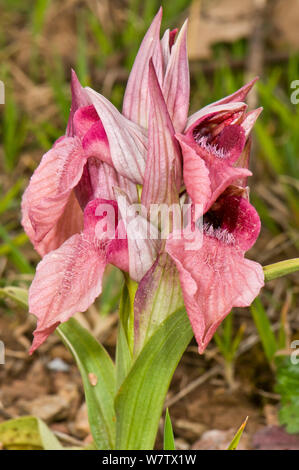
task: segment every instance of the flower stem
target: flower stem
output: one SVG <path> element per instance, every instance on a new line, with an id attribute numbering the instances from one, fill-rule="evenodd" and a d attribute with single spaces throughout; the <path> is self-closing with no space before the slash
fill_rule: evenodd
<path id="1" fill-rule="evenodd" d="M 286 275 L 294 272 L 299 271 L 299 258 L 294 258 L 287 260 L 283 261 L 269 265 L 263 267 L 265 277 L 265 281 L 269 281 Z"/>

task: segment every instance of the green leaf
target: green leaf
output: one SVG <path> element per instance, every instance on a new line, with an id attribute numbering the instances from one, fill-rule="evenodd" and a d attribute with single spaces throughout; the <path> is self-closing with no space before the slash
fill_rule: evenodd
<path id="1" fill-rule="evenodd" d="M 290 259 L 269 265 L 263 267 L 265 277 L 265 281 L 270 281 L 277 278 L 281 277 L 294 272 L 299 271 L 299 258 L 292 258 L 294 259 Z"/>
<path id="2" fill-rule="evenodd" d="M 271 325 L 266 312 L 259 298 L 256 298 L 250 307 L 252 315 L 262 343 L 265 354 L 269 362 L 271 363 L 278 348 L 275 336 L 272 330 Z"/>
<path id="3" fill-rule="evenodd" d="M 38 418 L 31 416 L 27 416 L 3 422 L 0 425 L 0 441 L 4 449 L 11 450 L 20 450 L 22 449 L 27 450 L 31 449 L 56 450 L 62 450 L 63 448 L 53 433 L 43 421 Z"/>
<path id="4" fill-rule="evenodd" d="M 140 351 L 162 322 L 171 314 L 178 309 L 184 306 L 177 267 L 167 253 L 162 253 L 144 277 L 139 284 L 135 297 L 135 324 L 134 349 L 134 355 L 137 356 Z"/>
<path id="5" fill-rule="evenodd" d="M 167 408 L 165 417 L 164 434 L 164 450 L 175 450 L 175 446 L 173 430 L 171 421 L 168 408 Z"/>
<path id="6" fill-rule="evenodd" d="M 244 421 L 235 435 L 233 439 L 227 449 L 228 450 L 236 450 L 242 435 L 247 423 L 248 419 L 248 417 L 246 417 L 245 421 Z"/>
<path id="7" fill-rule="evenodd" d="M 14 301 L 19 305 L 22 307 L 27 309 L 28 305 L 28 291 L 25 289 L 19 287 L 11 286 L 6 286 L 8 287 L 0 288 L 0 298 L 8 298 Z"/>
<path id="8" fill-rule="evenodd" d="M 159 327 L 142 350 L 120 388 L 116 397 L 115 406 L 117 419 L 116 426 L 116 450 L 138 450 L 143 449 L 148 450 L 153 448 L 165 397 L 174 371 L 182 355 L 193 335 L 189 320 L 184 309 L 180 309 L 168 317 Z"/>
<path id="9" fill-rule="evenodd" d="M 82 377 L 88 411 L 89 422 L 94 441 L 99 449 L 113 449 L 115 440 L 115 415 L 114 408 L 115 378 L 115 370 L 114 365 L 110 357 L 102 345 L 84 328 L 73 318 L 60 325 L 57 329 L 58 334 L 73 355 L 76 361 Z"/>
<path id="10" fill-rule="evenodd" d="M 289 357 L 278 362 L 276 377 L 277 383 L 274 390 L 281 395 L 281 407 L 279 411 L 279 418 L 280 424 L 286 427 L 287 432 L 292 433 L 299 433 L 299 371 L 298 364 L 292 364 Z"/>

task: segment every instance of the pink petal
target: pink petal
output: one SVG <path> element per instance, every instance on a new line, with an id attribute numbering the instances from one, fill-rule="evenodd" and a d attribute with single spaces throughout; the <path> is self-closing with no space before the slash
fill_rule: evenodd
<path id="1" fill-rule="evenodd" d="M 177 202 L 177 196 L 181 183 L 181 155 L 178 143 L 174 136 L 174 130 L 152 62 L 150 60 L 149 69 L 149 86 L 151 102 L 150 103 L 150 114 L 148 134 L 148 152 L 141 201 L 145 206 L 149 208 L 151 204 L 161 204 L 165 203 L 170 204 Z"/>
<path id="2" fill-rule="evenodd" d="M 37 328 L 34 333 L 34 340 L 30 352 L 31 353 L 41 345 L 55 328 L 62 322 L 66 321 L 78 311 L 83 312 L 91 305 L 102 290 L 102 278 L 106 264 L 105 254 L 92 243 L 82 234 L 76 234 L 66 241 L 60 248 L 47 254 L 38 265 L 35 277 L 29 291 L 29 311 L 38 318 Z"/>
<path id="3" fill-rule="evenodd" d="M 129 272 L 129 262 L 128 243 L 127 239 L 115 239 L 110 242 L 107 248 L 107 261 L 120 269 L 125 272 Z"/>
<path id="4" fill-rule="evenodd" d="M 190 81 L 186 39 L 187 41 L 187 21 L 185 21 L 176 41 L 172 48 L 163 83 L 163 93 L 167 107 L 175 129 L 178 132 L 182 132 L 184 129 L 187 121 L 189 105 L 190 89 Z"/>
<path id="5" fill-rule="evenodd" d="M 115 198 L 114 188 L 119 188 L 126 192 L 131 203 L 136 202 L 138 198 L 136 185 L 129 180 L 119 175 L 113 167 L 95 157 L 90 157 L 87 161 L 80 181 L 75 189 L 76 195 L 83 211 L 89 201 L 99 198 L 110 200 L 114 200 Z"/>
<path id="6" fill-rule="evenodd" d="M 108 200 L 104 198 L 98 198 L 91 201 L 87 206 L 84 212 L 84 233 L 89 235 L 91 239 L 105 250 L 107 263 L 111 263 L 120 269 L 126 272 L 129 272 L 128 242 L 126 233 L 122 221 L 119 223 L 119 216 L 117 204 L 115 200 Z"/>
<path id="7" fill-rule="evenodd" d="M 257 81 L 258 81 L 259 77 L 256 77 L 253 79 L 238 90 L 232 94 L 213 103 L 209 106 L 219 105 L 236 102 L 244 102 L 248 94 Z"/>
<path id="8" fill-rule="evenodd" d="M 225 156 L 225 160 L 231 163 L 235 162 L 241 154 L 245 146 L 246 140 L 245 131 L 242 125 L 237 124 L 233 124 L 224 127 L 222 131 L 218 134 L 216 140 L 218 148 L 222 150 Z"/>
<path id="9" fill-rule="evenodd" d="M 71 85 L 72 101 L 70 113 L 66 133 L 67 136 L 72 137 L 76 135 L 76 132 L 74 126 L 73 120 L 76 110 L 82 106 L 86 106 L 90 104 L 87 96 L 84 89 L 81 85 L 73 69 L 71 75 Z"/>
<path id="10" fill-rule="evenodd" d="M 176 135 L 182 147 L 184 166 L 186 174 L 186 179 L 184 178 L 187 190 L 190 196 L 195 203 L 204 205 L 204 212 L 208 210 L 224 190 L 236 180 L 250 176 L 251 172 L 246 169 L 233 167 L 226 160 L 216 156 L 209 148 L 205 148 L 197 144 L 189 138 L 181 135 Z M 196 163 L 196 152 L 198 159 L 202 159 L 205 165 L 201 162 Z M 192 168 L 194 170 L 193 179 L 192 181 Z M 209 177 L 210 185 L 208 185 L 207 176 Z M 196 183 L 202 181 L 203 186 Z M 201 169 L 203 172 L 201 175 Z"/>
<path id="11" fill-rule="evenodd" d="M 185 239 L 172 239 L 167 240 L 166 250 L 176 263 L 179 273 L 186 308 L 198 345 L 200 354 L 204 351 L 220 323 L 230 311 L 232 307 L 242 307 L 249 306 L 257 295 L 264 284 L 264 276 L 262 268 L 259 264 L 244 258 L 242 252 L 233 244 L 210 234 L 203 237 L 203 246 L 198 250 L 185 250 Z"/>
<path id="12" fill-rule="evenodd" d="M 42 241 L 38 243 L 35 247 L 41 256 L 43 256 L 49 252 L 56 249 L 60 246 L 69 238 L 73 235 L 82 231 L 83 227 L 83 213 L 73 190 L 66 205 L 63 213 L 60 217 L 56 224 L 47 234 Z"/>
<path id="13" fill-rule="evenodd" d="M 55 145 L 51 150 L 44 155 L 40 164 L 31 178 L 29 185 L 24 193 L 22 205 L 23 217 L 22 222 L 25 230 L 36 248 L 39 249 L 39 244 L 44 238 L 56 225 L 65 210 L 72 191 L 79 181 L 81 177 L 86 159 L 79 139 L 76 137 L 66 137 Z"/>
<path id="14" fill-rule="evenodd" d="M 74 114 L 73 120 L 73 124 L 75 133 L 81 140 L 84 136 L 92 126 L 92 125 L 96 123 L 99 119 L 98 115 L 93 105 L 89 105 L 78 108 Z"/>
<path id="15" fill-rule="evenodd" d="M 239 116 L 243 115 L 247 107 L 246 103 L 238 102 L 231 102 L 233 103 L 209 105 L 201 109 L 189 117 L 186 126 L 184 134 L 191 134 L 195 128 L 199 126 L 204 121 L 208 119 L 212 119 L 216 120 L 223 121 L 228 117 Z"/>
<path id="16" fill-rule="evenodd" d="M 242 168 L 249 168 L 251 146 L 252 140 L 250 135 L 240 156 L 236 161 L 233 166 L 235 167 Z M 234 185 L 239 186 L 244 188 L 247 186 L 247 182 L 248 178 L 246 177 L 244 178 L 237 179 L 234 181 Z"/>
<path id="17" fill-rule="evenodd" d="M 162 82 L 163 63 L 161 46 L 160 41 L 160 29 L 162 17 L 162 8 L 160 8 L 145 36 L 141 44 L 132 69 L 128 80 L 123 103 L 123 114 L 129 119 L 139 125 L 147 128 L 148 120 L 148 108 L 149 104 L 148 85 L 148 66 L 150 58 L 152 58 L 160 83 Z"/>
<path id="18" fill-rule="evenodd" d="M 138 282 L 140 281 L 153 264 L 157 256 L 160 244 L 159 235 L 158 230 L 148 222 L 145 216 L 138 211 L 139 205 L 135 204 L 131 205 L 126 195 L 119 190 L 116 190 L 117 202 L 127 236 L 128 243 L 129 263 L 129 272 L 132 279 Z"/>
<path id="19" fill-rule="evenodd" d="M 99 116 L 105 130 L 109 144 L 111 159 L 114 166 L 117 172 L 137 183 L 142 184 L 145 167 L 145 163 L 147 147 L 147 138 L 146 131 L 136 124 L 130 121 L 120 114 L 118 110 L 105 98 L 91 89 L 86 88 L 86 91 L 90 98 Z"/>
<path id="20" fill-rule="evenodd" d="M 177 136 L 181 146 L 183 155 L 183 177 L 187 192 L 195 204 L 202 205 L 202 213 L 209 204 L 212 194 L 208 168 L 207 168 L 203 159 L 199 157 L 195 150 L 184 142 L 184 140 Z"/>
<path id="21" fill-rule="evenodd" d="M 111 165 L 113 164 L 110 153 L 109 144 L 105 130 L 96 110 L 92 104 L 88 106 L 82 107 L 77 110 L 74 116 L 74 128 L 77 136 L 81 139 L 84 150 L 87 157 L 97 157 Z"/>
<path id="22" fill-rule="evenodd" d="M 245 136 L 247 139 L 250 133 L 257 119 L 261 113 L 263 109 L 262 107 L 261 107 L 247 113 L 244 118 L 241 124 L 241 125 L 245 132 Z"/>

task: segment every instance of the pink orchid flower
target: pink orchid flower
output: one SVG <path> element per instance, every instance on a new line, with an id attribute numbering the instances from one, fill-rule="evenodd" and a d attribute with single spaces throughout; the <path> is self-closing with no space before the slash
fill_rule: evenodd
<path id="1" fill-rule="evenodd" d="M 101 292 L 102 277 L 107 264 L 111 263 L 130 274 L 131 278 L 140 283 L 135 300 L 135 338 L 141 338 L 148 309 L 165 270 L 169 275 L 165 282 L 172 285 L 173 298 L 168 303 L 168 309 L 175 307 L 181 295 L 178 290 L 179 278 L 186 308 L 201 352 L 205 349 L 217 327 L 233 306 L 249 306 L 263 285 L 263 272 L 260 265 L 243 257 L 245 253 L 254 243 L 261 229 L 258 214 L 248 201 L 247 179 L 252 173 L 248 170 L 250 147 L 250 132 L 261 109 L 247 113 L 244 101 L 255 81 L 249 83 L 232 95 L 204 108 L 188 118 L 190 85 L 186 41 L 187 22 L 180 30 L 168 31 L 160 40 L 161 8 L 144 37 L 132 69 L 125 92 L 122 114 L 104 97 L 90 88 L 82 88 L 74 72 L 72 76 L 72 104 L 66 132 L 43 157 L 30 182 L 22 200 L 23 226 L 36 249 L 43 257 L 39 265 L 29 293 L 29 309 L 38 319 L 31 351 L 35 350 L 59 324 L 78 311 L 85 311 Z M 150 232 L 160 232 L 161 226 L 149 222 L 147 214 L 140 214 L 132 224 L 126 224 L 126 211 L 133 204 L 139 202 L 138 185 L 142 185 L 141 203 L 148 210 L 152 204 L 180 205 L 182 197 L 194 206 L 200 205 L 203 218 L 203 244 L 191 251 L 187 244 L 198 235 L 199 229 L 195 223 L 191 235 L 184 231 L 177 236 L 173 227 L 165 241 L 146 235 Z M 144 233 L 144 237 L 133 237 L 135 228 Z M 109 237 L 110 229 L 122 237 Z"/>

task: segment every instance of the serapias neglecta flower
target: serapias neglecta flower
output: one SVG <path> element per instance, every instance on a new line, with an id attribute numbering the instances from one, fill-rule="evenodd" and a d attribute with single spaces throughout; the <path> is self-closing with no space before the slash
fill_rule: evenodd
<path id="1" fill-rule="evenodd" d="M 72 71 L 72 104 L 66 132 L 43 157 L 24 194 L 22 204 L 23 226 L 34 246 L 43 258 L 39 264 L 29 294 L 29 310 L 38 320 L 31 351 L 35 350 L 57 326 L 78 311 L 84 312 L 101 292 L 103 274 L 107 264 L 114 264 L 139 283 L 135 299 L 135 339 L 139 346 L 158 322 L 183 300 L 199 347 L 199 352 L 203 352 L 220 323 L 234 306 L 240 307 L 249 306 L 264 284 L 263 267 L 243 256 L 256 242 L 260 229 L 259 216 L 249 201 L 247 182 L 249 176 L 250 132 L 261 110 L 248 111 L 244 100 L 254 84 L 255 79 L 233 94 L 204 108 L 188 118 L 190 87 L 186 41 L 187 21 L 180 30 L 167 30 L 160 40 L 162 12 L 160 8 L 143 40 L 128 80 L 121 113 L 102 95 L 89 88 L 83 88 Z M 134 226 L 127 224 L 125 213 L 131 205 L 141 203 L 148 210 L 153 204 L 182 205 L 182 201 L 190 205 L 202 219 L 201 244 L 190 247 L 190 241 L 199 237 L 199 228 L 195 219 L 190 233 L 172 226 L 164 241 L 146 236 L 150 230 L 161 232 L 161 224 L 149 219 L 147 213 L 137 216 L 138 227 L 146 235 L 138 239 L 133 236 Z M 161 315 L 158 319 L 148 314 L 160 294 Z M 108 237 L 111 226 L 121 237 Z M 111 207 L 116 215 L 111 218 Z"/>

